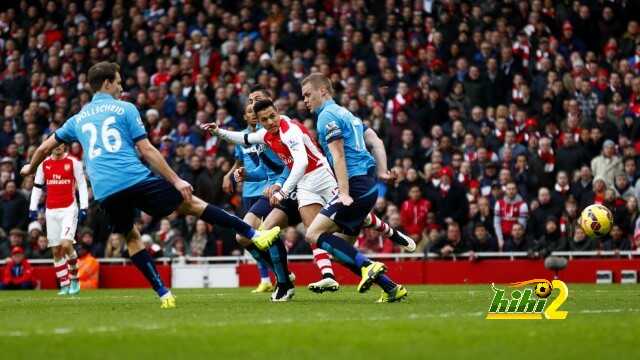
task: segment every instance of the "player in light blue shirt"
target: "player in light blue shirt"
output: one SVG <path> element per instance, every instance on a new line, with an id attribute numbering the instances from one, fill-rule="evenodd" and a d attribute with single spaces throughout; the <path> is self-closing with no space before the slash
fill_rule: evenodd
<path id="1" fill-rule="evenodd" d="M 324 207 L 306 231 L 307 241 L 314 243 L 329 252 L 363 278 L 357 288 L 359 292 L 366 292 L 374 282 L 384 289 L 378 302 L 391 302 L 403 300 L 407 295 L 407 290 L 401 285 L 396 284 L 385 274 L 386 268 L 383 263 L 371 261 L 343 239 L 333 234 L 339 231 L 354 238 L 359 233 L 364 221 L 375 205 L 377 197 L 375 160 L 366 148 L 362 121 L 346 109 L 332 101 L 333 89 L 330 80 L 321 73 L 312 73 L 302 81 L 302 93 L 306 107 L 318 115 L 317 126 L 318 140 L 326 155 L 334 171 L 338 185 L 338 195 Z"/>
<path id="2" fill-rule="evenodd" d="M 125 235 L 130 259 L 144 275 L 160 298 L 162 308 L 175 308 L 175 298 L 164 285 L 152 259 L 141 241 L 139 231 L 133 226 L 137 208 L 155 217 L 164 217 L 177 210 L 182 215 L 194 215 L 209 223 L 231 228 L 244 236 L 258 240 L 277 237 L 279 231 L 257 232 L 240 219 L 192 195 L 193 187 L 177 175 L 166 162 L 163 156 L 149 141 L 139 114 L 134 105 L 117 99 L 122 91 L 119 64 L 101 61 L 88 70 L 88 80 L 95 95 L 79 112 L 67 120 L 64 125 L 38 147 L 29 163 L 21 169 L 22 176 L 32 175 L 43 160 L 60 143 L 78 141 L 83 148 L 85 165 L 96 198 L 109 217 L 113 232 Z M 136 147 L 144 159 L 163 178 L 153 175 L 137 156 Z"/>

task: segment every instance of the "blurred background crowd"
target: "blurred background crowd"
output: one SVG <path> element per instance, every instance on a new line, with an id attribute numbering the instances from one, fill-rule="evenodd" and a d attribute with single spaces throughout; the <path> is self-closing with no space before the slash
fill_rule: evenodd
<path id="1" fill-rule="evenodd" d="M 299 120 L 313 132 L 316 120 L 302 103 L 299 81 L 314 70 L 332 78 L 337 100 L 374 129 L 385 142 L 390 166 L 399 175 L 392 184 L 382 184 L 375 213 L 418 240 L 420 250 L 445 255 L 470 251 L 527 251 L 531 257 L 542 257 L 555 250 L 626 250 L 640 247 L 636 222 L 638 218 L 640 129 L 640 2 L 626 0 L 557 1 L 547 0 L 425 0 L 421 1 L 311 0 L 257 1 L 120 0 L 48 1 L 11 1 L 0 5 L 0 259 L 9 256 L 14 245 L 22 245 L 28 258 L 49 258 L 42 211 L 36 220 L 28 217 L 28 201 L 34 180 L 18 173 L 39 143 L 91 99 L 86 72 L 93 63 L 106 60 L 121 64 L 125 100 L 135 103 L 142 116 L 150 138 L 181 177 L 192 183 L 199 197 L 242 216 L 241 185 L 230 182 L 227 173 L 234 161 L 233 146 L 199 130 L 198 124 L 215 121 L 225 128 L 244 129 L 243 109 L 251 86 L 259 84 L 269 89 L 282 113 Z M 141 212 L 137 223 L 150 252 L 157 256 L 204 256 L 240 254 L 232 232 L 189 217 L 152 218 Z M 95 200 L 91 202 L 88 219 L 79 227 L 77 241 L 96 257 L 126 257 L 123 239 L 109 233 L 108 222 Z M 589 239 L 575 224 L 581 208 L 593 203 L 604 204 L 614 212 L 615 225 L 609 236 L 598 240 Z M 392 243 L 372 230 L 363 230 L 357 245 L 368 252 L 397 252 Z M 311 253 L 298 228 L 288 228 L 283 237 L 291 254 Z M 80 144 L 70 144 L 69 156 L 82 157 Z"/>

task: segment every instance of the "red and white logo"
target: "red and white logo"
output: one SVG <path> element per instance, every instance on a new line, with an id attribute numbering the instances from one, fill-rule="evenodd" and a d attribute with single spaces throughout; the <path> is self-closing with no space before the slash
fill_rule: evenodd
<path id="1" fill-rule="evenodd" d="M 69 171 L 71 169 L 71 165 L 67 163 L 67 164 L 64 165 L 64 171 Z"/>

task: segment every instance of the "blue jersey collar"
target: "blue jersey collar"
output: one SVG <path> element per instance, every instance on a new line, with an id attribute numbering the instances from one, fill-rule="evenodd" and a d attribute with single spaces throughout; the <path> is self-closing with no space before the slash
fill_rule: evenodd
<path id="1" fill-rule="evenodd" d="M 316 111 L 317 114 L 320 114 L 324 109 L 326 107 L 332 104 L 335 104 L 335 101 L 332 99 L 328 99 L 330 100 L 326 100 Z"/>
<path id="2" fill-rule="evenodd" d="M 114 97 L 111 95 L 107 93 L 103 92 L 99 92 L 95 93 L 92 99 L 92 101 L 108 99 L 106 100 L 114 100 Z"/>

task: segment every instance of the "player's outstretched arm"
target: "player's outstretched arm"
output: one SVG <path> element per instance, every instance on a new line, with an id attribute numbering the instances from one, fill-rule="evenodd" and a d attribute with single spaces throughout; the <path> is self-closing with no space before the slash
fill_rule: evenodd
<path id="1" fill-rule="evenodd" d="M 51 152 L 53 149 L 59 145 L 59 142 L 57 141 L 55 136 L 50 136 L 37 148 L 32 157 L 30 163 L 23 166 L 20 172 L 21 176 L 25 176 L 34 174 L 38 167 Z"/>
<path id="2" fill-rule="evenodd" d="M 155 170 L 175 187 L 182 195 L 185 201 L 191 201 L 192 197 L 193 187 L 187 182 L 179 177 L 171 168 L 167 163 L 162 155 L 149 141 L 146 137 L 137 142 L 136 144 L 142 156 L 149 164 Z"/>
<path id="3" fill-rule="evenodd" d="M 349 194 L 349 188 L 348 175 L 344 150 L 344 140 L 340 138 L 332 141 L 328 143 L 329 150 L 332 156 L 334 165 L 334 170 L 338 185 L 340 201 L 346 206 L 350 205 L 353 201 Z"/>
<path id="4" fill-rule="evenodd" d="M 367 128 L 364 133 L 364 137 L 365 143 L 371 150 L 371 152 L 376 162 L 377 175 L 381 179 L 386 181 L 393 180 L 395 177 L 393 173 L 388 170 L 386 149 L 382 140 L 378 136 L 376 132 L 372 128 Z"/>
<path id="5" fill-rule="evenodd" d="M 266 134 L 266 130 L 262 129 L 252 133 L 248 133 L 236 131 L 233 131 L 222 129 L 215 123 L 209 123 L 200 125 L 201 129 L 202 129 L 220 137 L 225 140 L 237 144 L 243 144 L 247 145 L 256 144 L 264 144 L 264 135 Z"/>

